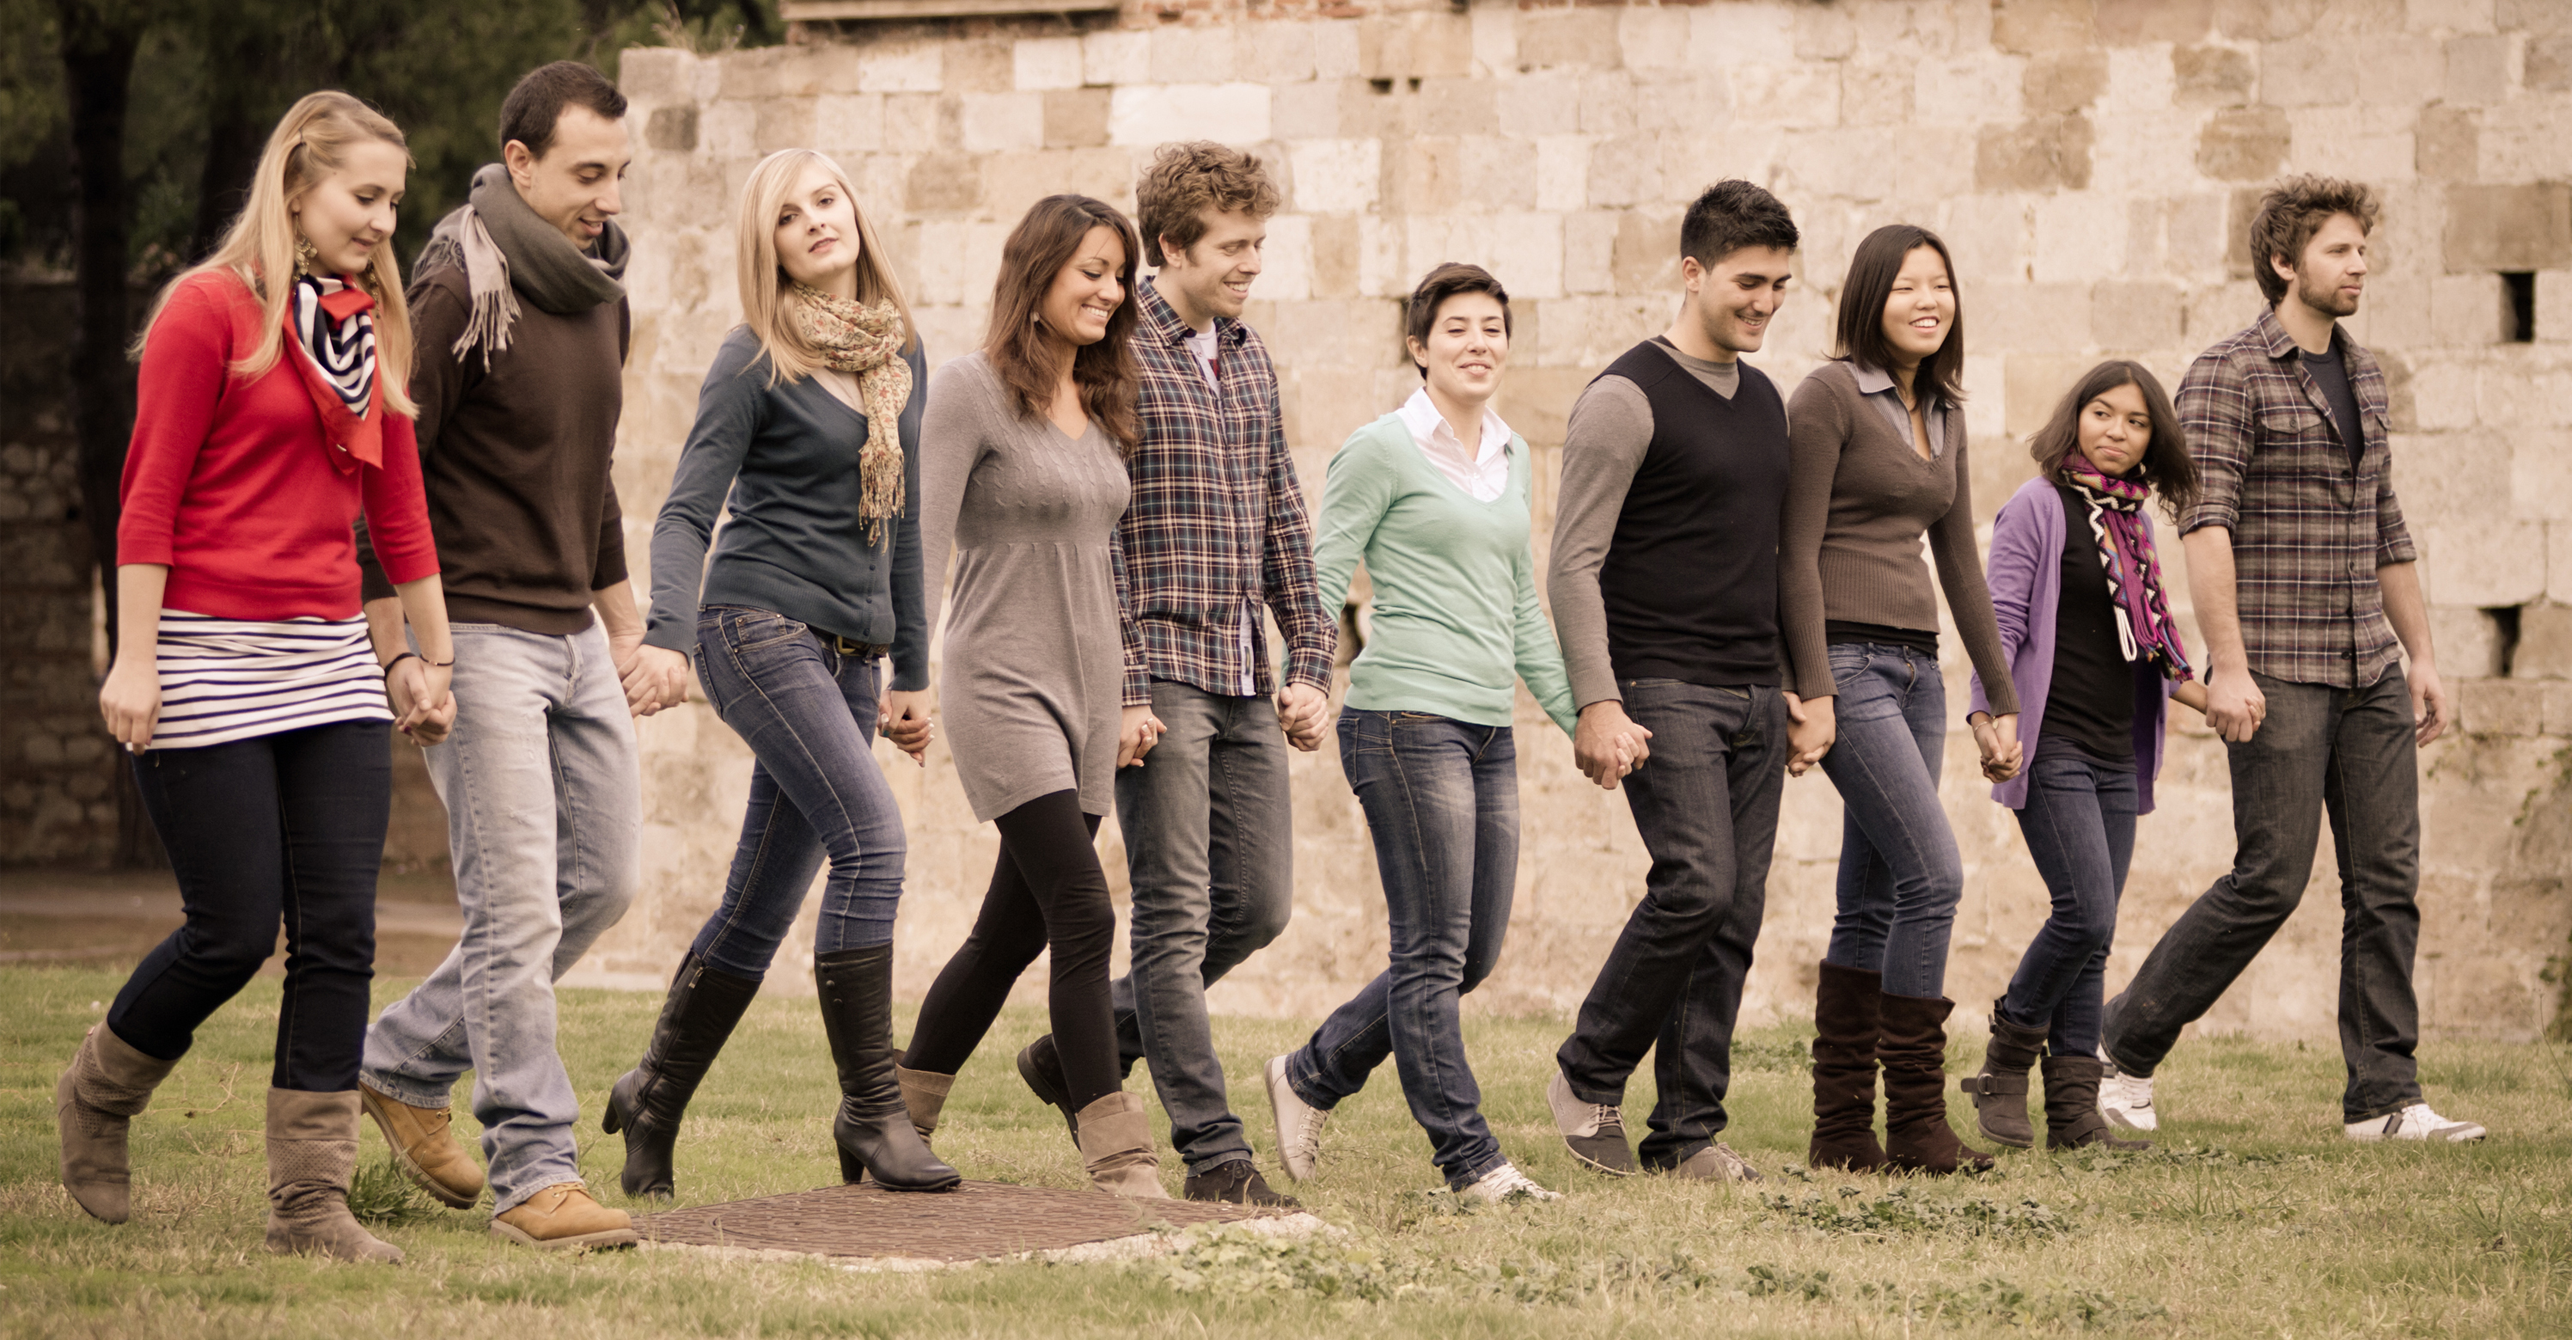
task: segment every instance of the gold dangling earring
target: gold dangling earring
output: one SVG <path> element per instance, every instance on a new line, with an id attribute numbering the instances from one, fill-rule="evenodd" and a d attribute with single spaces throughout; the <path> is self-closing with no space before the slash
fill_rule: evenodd
<path id="1" fill-rule="evenodd" d="M 314 265 L 319 259 L 317 248 L 305 237 L 298 235 L 295 242 L 296 269 L 299 276 L 307 276 L 312 274 Z"/>

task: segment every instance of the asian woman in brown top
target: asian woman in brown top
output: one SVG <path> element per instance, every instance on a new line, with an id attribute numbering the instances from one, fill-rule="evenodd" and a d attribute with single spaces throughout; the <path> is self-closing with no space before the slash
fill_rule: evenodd
<path id="1" fill-rule="evenodd" d="M 1976 734 L 1996 778 L 2017 769 L 2016 711 L 1974 533 L 1960 386 L 1963 349 L 1951 262 L 1944 244 L 1926 229 L 1898 224 L 1873 231 L 1853 255 L 1837 318 L 1837 357 L 1807 377 L 1790 401 L 1791 470 L 1781 534 L 1781 618 L 1797 697 L 1794 770 L 1819 759 L 1846 805 L 1836 920 L 1819 979 L 1814 1075 L 1816 1127 L 1808 1158 L 1817 1167 L 1948 1172 L 1991 1165 L 1988 1156 L 1962 1146 L 1945 1120 L 1943 977 L 1953 916 L 1962 890 L 1961 857 L 1937 796 L 1948 709 L 1937 657 L 1937 598 L 1919 551 L 1924 533 L 1959 634 L 1994 695 L 1992 720 Z M 1882 1061 L 1887 1119 L 1884 1144 L 1874 1137 L 1874 1074 Z"/>

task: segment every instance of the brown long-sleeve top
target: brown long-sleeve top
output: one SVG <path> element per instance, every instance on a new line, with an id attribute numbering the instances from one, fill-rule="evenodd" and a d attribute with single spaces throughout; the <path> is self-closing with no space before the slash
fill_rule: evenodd
<path id="1" fill-rule="evenodd" d="M 1806 377 L 1789 404 L 1791 466 L 1780 539 L 1780 613 L 1796 692 L 1805 699 L 1835 696 L 1826 626 L 1833 621 L 1935 633 L 1938 625 L 1936 598 L 1920 549 L 1924 533 L 1965 650 L 1993 693 L 1992 709 L 2003 715 L 2018 712 L 1975 537 L 1963 410 L 1950 404 L 1937 411 L 1944 419 L 1932 434 L 1934 458 L 1923 461 L 1891 419 L 1869 402 L 1867 382 L 1890 388 L 1882 374 L 1830 361 Z"/>

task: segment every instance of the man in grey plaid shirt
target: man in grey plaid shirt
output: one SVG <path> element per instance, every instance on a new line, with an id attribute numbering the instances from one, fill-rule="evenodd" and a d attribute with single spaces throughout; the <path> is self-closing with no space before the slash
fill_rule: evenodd
<path id="1" fill-rule="evenodd" d="M 1136 189 L 1143 246 L 1158 274 L 1137 284 L 1140 444 L 1128 460 L 1133 499 L 1120 528 L 1133 611 L 1145 643 L 1146 667 L 1128 666 L 1124 703 L 1149 707 L 1166 728 L 1146 763 L 1119 771 L 1116 802 L 1132 884 L 1131 973 L 1112 984 L 1123 1065 L 1146 1059 L 1188 1173 L 1188 1199 L 1291 1206 L 1257 1171 L 1241 1120 L 1231 1112 L 1205 1009 L 1204 989 L 1279 935 L 1290 916 L 1292 839 L 1286 748 L 1317 749 L 1327 709 L 1338 625 L 1316 590 L 1307 507 L 1284 438 L 1277 380 L 1261 337 L 1240 320 L 1279 194 L 1256 158 L 1212 142 L 1164 144 Z M 1050 1034 L 1020 1053 L 1019 1072 L 1041 1099 L 1062 1106 L 1066 1092 Z M 1289 648 L 1282 686 L 1272 662 L 1265 616 L 1273 613 Z"/>
<path id="2" fill-rule="evenodd" d="M 2435 664 L 2412 544 L 2391 484 L 2385 380 L 2376 360 L 2337 324 L 2358 309 L 2378 203 L 2361 184 L 2298 176 L 2269 191 L 2249 231 L 2254 272 L 2272 309 L 2194 362 L 2176 399 L 2204 491 L 2182 524 L 2194 608 L 2208 648 L 2208 719 L 2228 745 L 2238 849 L 2234 865 L 2166 933 L 2103 1019 L 2101 1111 L 2127 1129 L 2155 1129 L 2151 1076 L 2186 1024 L 2204 1015 L 2286 921 L 2310 883 L 2323 813 L 2331 819 L 2344 907 L 2339 1027 L 2348 1076 L 2343 1102 L 2344 1133 L 2352 1140 L 2479 1140 L 2483 1126 L 2443 1118 L 2426 1104 L 2417 1076 L 2418 1007 L 2411 977 L 2418 936 L 2418 751 L 2445 731 L 2452 712 Z"/>

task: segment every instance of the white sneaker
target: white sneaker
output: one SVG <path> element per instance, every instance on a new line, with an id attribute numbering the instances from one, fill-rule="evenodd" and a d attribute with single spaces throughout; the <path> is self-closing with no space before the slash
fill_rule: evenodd
<path id="1" fill-rule="evenodd" d="M 2362 1142 L 2390 1140 L 2468 1142 L 2484 1139 L 2487 1134 L 2485 1127 L 2475 1123 L 2450 1120 L 2439 1115 L 2424 1102 L 2415 1102 L 2390 1115 L 2344 1124 L 2345 1135 L 2352 1140 Z"/>
<path id="2" fill-rule="evenodd" d="M 2097 1108 L 2110 1123 L 2123 1129 L 2149 1133 L 2157 1129 L 2157 1115 L 2153 1106 L 2154 1078 L 2126 1076 L 2121 1072 L 2102 1046 L 2096 1053 L 2103 1066 Z"/>
<path id="3" fill-rule="evenodd" d="M 1458 1190 L 1455 1194 L 1462 1200 L 1487 1204 L 1494 1204 L 1521 1197 L 1536 1201 L 1554 1201 L 1563 1199 L 1563 1194 L 1546 1189 L 1528 1178 L 1511 1163 L 1505 1161 L 1471 1185 Z"/>
<path id="4" fill-rule="evenodd" d="M 1295 1094 L 1287 1078 L 1287 1056 L 1272 1057 L 1265 1065 L 1264 1079 L 1271 1106 L 1283 1171 L 1298 1182 L 1313 1178 L 1317 1164 L 1319 1139 L 1330 1115 L 1329 1110 L 1310 1107 Z"/>

